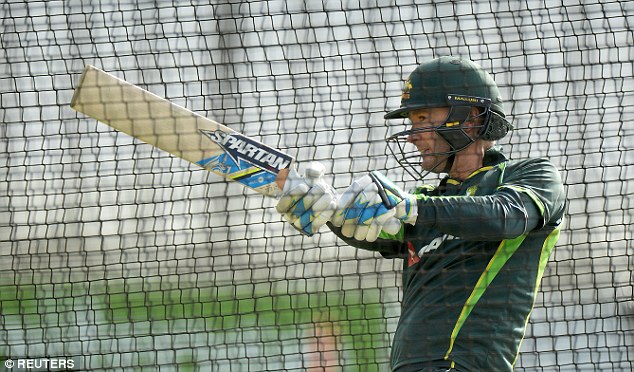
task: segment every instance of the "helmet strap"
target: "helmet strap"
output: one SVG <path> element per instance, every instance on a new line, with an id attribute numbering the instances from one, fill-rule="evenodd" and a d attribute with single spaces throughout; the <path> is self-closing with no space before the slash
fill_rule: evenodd
<path id="1" fill-rule="evenodd" d="M 436 132 L 449 144 L 454 153 L 462 150 L 467 147 L 475 141 L 470 135 L 466 133 L 463 127 L 464 122 L 468 120 L 472 106 L 461 105 L 459 106 L 451 106 L 451 108 L 447 118 L 443 124 L 436 128 Z"/>
<path id="2" fill-rule="evenodd" d="M 454 153 L 453 153 L 447 157 L 447 162 L 446 160 L 445 169 L 442 171 L 445 173 L 449 173 L 453 165 L 456 155 L 455 151 Z"/>

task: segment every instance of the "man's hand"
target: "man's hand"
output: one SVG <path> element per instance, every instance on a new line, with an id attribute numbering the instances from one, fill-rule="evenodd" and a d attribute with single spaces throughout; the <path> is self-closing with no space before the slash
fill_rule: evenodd
<path id="1" fill-rule="evenodd" d="M 313 162 L 308 167 L 305 172 L 304 176 L 300 176 L 298 172 L 294 170 L 290 170 L 285 182 L 281 197 L 276 207 L 277 211 L 294 227 L 305 235 L 311 236 L 317 232 L 326 222 L 330 220 L 336 209 L 337 194 L 333 187 L 325 183 L 322 179 L 324 172 L 324 167 L 321 163 Z"/>
<path id="2" fill-rule="evenodd" d="M 381 231 L 394 235 L 400 231 L 403 222 L 415 225 L 417 214 L 417 200 L 415 196 L 404 192 L 379 172 L 374 171 L 353 182 L 351 186 L 344 192 L 339 200 L 336 212 L 332 218 L 332 224 L 341 228 L 341 233 L 347 237 L 372 242 L 377 239 Z"/>

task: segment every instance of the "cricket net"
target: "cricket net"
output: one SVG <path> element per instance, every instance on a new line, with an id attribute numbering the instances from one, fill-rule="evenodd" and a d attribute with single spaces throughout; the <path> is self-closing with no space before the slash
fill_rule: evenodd
<path id="1" fill-rule="evenodd" d="M 75 370 L 334 371 L 388 371 L 389 349 L 399 315 L 401 262 L 349 247 L 325 230 L 309 239 L 282 222 L 273 199 L 251 192 L 79 114 L 68 106 L 83 66 L 89 63 L 296 157 L 300 161 L 318 160 L 327 166 L 326 180 L 340 190 L 368 169 L 382 170 L 407 190 L 416 184 L 386 151 L 385 137 L 405 128 L 405 123 L 387 124 L 382 115 L 398 105 L 404 78 L 422 60 L 443 55 L 462 55 L 480 63 L 497 80 L 516 130 L 500 143 L 511 158 L 546 156 L 561 170 L 569 199 L 562 236 L 550 260 L 515 370 L 631 370 L 634 366 L 633 234 L 634 146 L 634 78 L 634 2 L 625 0 L 469 1 L 178 1 L 5 1 L 0 7 L 0 362 L 15 361 L 72 360 Z"/>

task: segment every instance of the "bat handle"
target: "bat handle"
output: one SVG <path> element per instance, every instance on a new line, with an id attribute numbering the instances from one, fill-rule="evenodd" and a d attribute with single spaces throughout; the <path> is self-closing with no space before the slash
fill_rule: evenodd
<path id="1" fill-rule="evenodd" d="M 275 181 L 279 189 L 282 190 L 284 189 L 284 186 L 288 177 L 290 170 L 289 168 L 281 169 L 278 173 Z"/>

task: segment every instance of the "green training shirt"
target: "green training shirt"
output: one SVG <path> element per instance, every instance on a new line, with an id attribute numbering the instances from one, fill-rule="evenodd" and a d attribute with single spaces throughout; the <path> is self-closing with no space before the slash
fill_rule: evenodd
<path id="1" fill-rule="evenodd" d="M 548 160 L 540 159 L 509 161 L 496 148 L 486 151 L 483 167 L 462 182 L 445 177 L 438 187 L 424 186 L 417 189 L 419 215 L 415 226 L 406 225 L 397 236 L 381 235 L 377 242 L 369 243 L 343 237 L 339 229 L 329 224 L 330 229 L 350 245 L 379 252 L 386 258 L 403 258 L 403 296 L 401 314 L 393 341 L 391 361 L 393 370 L 408 370 L 437 361 L 446 361 L 458 369 L 485 371 L 508 371 L 513 369 L 546 264 L 558 236 L 564 213 L 565 198 L 563 185 L 558 171 Z"/>

